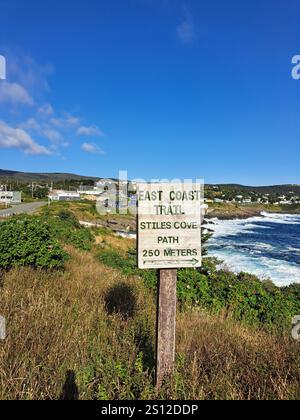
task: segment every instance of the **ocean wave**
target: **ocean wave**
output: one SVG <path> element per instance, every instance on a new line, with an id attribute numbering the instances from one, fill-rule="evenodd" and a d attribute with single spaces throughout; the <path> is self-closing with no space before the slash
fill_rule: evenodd
<path id="1" fill-rule="evenodd" d="M 217 219 L 211 219 L 214 221 L 214 225 L 209 225 L 209 228 L 214 231 L 214 236 L 215 238 L 223 236 L 231 236 L 238 235 L 244 232 L 250 234 L 255 233 L 255 229 L 259 226 L 260 229 L 271 229 L 271 227 L 265 223 L 275 224 L 300 225 L 300 215 L 296 215 L 282 214 L 262 212 L 261 216 L 257 216 L 246 219 L 223 220 Z"/>
<path id="2" fill-rule="evenodd" d="M 300 215 L 285 214 L 275 213 L 262 212 L 261 215 L 264 219 L 264 221 L 269 221 L 273 223 L 290 224 L 300 224 Z"/>
<path id="3" fill-rule="evenodd" d="M 234 272 L 238 272 L 242 271 L 251 273 L 262 279 L 271 278 L 277 285 L 282 286 L 295 282 L 300 283 L 300 215 L 279 214 L 265 213 L 262 216 L 254 217 L 244 220 L 214 220 L 215 225 L 211 228 L 215 232 L 208 244 L 208 248 L 209 254 L 225 261 L 226 266 Z"/>
<path id="4" fill-rule="evenodd" d="M 253 222 L 256 220 L 251 220 L 251 222 L 248 218 L 248 221 L 242 220 L 232 220 L 220 221 L 222 220 L 215 221 L 215 225 L 211 226 L 210 225 L 210 229 L 214 231 L 214 238 L 220 237 L 222 236 L 237 235 L 241 233 L 246 231 L 249 233 L 254 233 L 254 229 L 257 227 Z"/>
<path id="5" fill-rule="evenodd" d="M 260 278 L 262 280 L 271 279 L 278 287 L 286 286 L 293 283 L 300 283 L 300 266 L 283 260 L 278 260 L 273 258 L 263 257 L 259 258 L 255 257 L 250 254 L 246 255 L 238 255 L 234 252 L 223 248 L 224 249 L 214 252 L 214 256 L 225 262 L 221 265 L 236 273 L 245 272 L 253 274 Z"/>

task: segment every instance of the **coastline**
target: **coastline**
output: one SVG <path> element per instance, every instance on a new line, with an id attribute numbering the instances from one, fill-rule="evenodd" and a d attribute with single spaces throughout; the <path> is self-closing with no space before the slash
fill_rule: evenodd
<path id="1" fill-rule="evenodd" d="M 209 220 L 216 218 L 220 220 L 245 220 L 254 217 L 261 216 L 262 213 L 281 214 L 300 215 L 300 206 L 274 205 L 259 205 L 255 204 L 251 205 L 220 204 L 214 204 L 209 208 L 205 218 Z"/>
<path id="2" fill-rule="evenodd" d="M 254 215 L 252 218 L 212 219 L 207 219 L 207 223 L 205 227 L 208 233 L 212 233 L 213 235 L 208 242 L 209 255 L 215 257 L 224 262 L 224 266 L 230 271 L 236 273 L 244 272 L 253 274 L 261 280 L 271 279 L 274 284 L 279 287 L 283 287 L 295 283 L 300 283 L 300 261 L 299 254 L 300 244 L 299 240 L 300 216 L 298 213 L 291 214 L 287 213 L 272 213 L 264 211 L 258 215 Z"/>

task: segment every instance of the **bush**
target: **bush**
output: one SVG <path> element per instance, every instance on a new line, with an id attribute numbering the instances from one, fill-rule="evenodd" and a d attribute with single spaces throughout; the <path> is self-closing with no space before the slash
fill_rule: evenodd
<path id="1" fill-rule="evenodd" d="M 63 250 L 57 241 L 52 238 L 49 226 L 37 219 L 14 219 L 1 224 L 0 235 L 0 268 L 7 269 L 14 267 L 27 266 L 31 266 L 35 268 L 40 268 L 59 269 L 63 267 L 68 255 Z"/>
<path id="2" fill-rule="evenodd" d="M 77 228 L 81 227 L 78 221 L 74 215 L 70 212 L 65 210 L 63 210 L 58 213 L 58 218 L 66 223 L 70 226 Z"/>
<path id="3" fill-rule="evenodd" d="M 98 255 L 99 260 L 104 264 L 112 268 L 121 270 L 122 273 L 127 276 L 133 276 L 135 275 L 141 277 L 144 281 L 147 287 L 154 290 L 157 284 L 157 274 L 156 270 L 141 270 L 137 268 L 136 250 L 129 250 L 126 257 L 120 255 L 114 250 L 109 249 L 105 249 L 100 251 Z"/>
<path id="4" fill-rule="evenodd" d="M 223 312 L 232 315 L 234 319 L 243 321 L 251 325 L 264 327 L 279 332 L 290 328 L 291 320 L 300 310 L 300 285 L 293 285 L 286 288 L 278 288 L 271 282 L 262 282 L 256 276 L 244 273 L 237 275 L 231 272 L 217 269 L 217 262 L 213 259 L 208 258 L 203 261 L 203 266 L 201 270 L 185 269 L 178 270 L 177 292 L 179 303 L 183 305 L 192 305 L 207 309 L 214 314 Z M 157 282 L 157 272 L 153 270 L 139 270 L 136 266 L 136 250 L 130 250 L 125 257 L 112 249 L 104 249 L 99 251 L 99 258 L 101 262 L 113 268 L 121 270 L 123 274 L 129 276 L 136 275 L 142 278 L 146 286 L 156 292 Z"/>
<path id="5" fill-rule="evenodd" d="M 41 220 L 48 224 L 52 234 L 57 240 L 64 243 L 69 244 L 80 250 L 85 251 L 90 251 L 91 247 L 94 237 L 91 230 L 81 227 L 77 219 L 72 213 L 68 211 L 63 210 L 59 212 L 57 217 L 42 217 Z"/>

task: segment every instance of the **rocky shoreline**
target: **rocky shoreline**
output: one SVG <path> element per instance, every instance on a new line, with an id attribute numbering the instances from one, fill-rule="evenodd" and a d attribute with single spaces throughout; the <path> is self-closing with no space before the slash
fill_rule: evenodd
<path id="1" fill-rule="evenodd" d="M 272 206 L 237 206 L 239 207 L 231 206 L 221 206 L 214 208 L 210 208 L 205 216 L 205 218 L 208 222 L 216 218 L 220 220 L 242 220 L 261 216 L 262 212 L 271 213 L 294 214 L 300 214 L 300 207 L 296 208 L 280 208 Z M 127 216 L 107 216 L 92 222 L 81 221 L 81 224 L 86 227 L 102 227 L 107 228 L 117 233 L 124 232 L 124 234 L 136 233 L 136 218 Z"/>
<path id="2" fill-rule="evenodd" d="M 286 206 L 271 206 L 266 205 L 264 206 L 220 206 L 213 208 L 209 209 L 206 215 L 206 219 L 210 219 L 217 218 L 220 220 L 239 220 L 248 219 L 254 217 L 260 217 L 262 212 L 270 213 L 287 214 L 300 214 L 300 207 Z"/>

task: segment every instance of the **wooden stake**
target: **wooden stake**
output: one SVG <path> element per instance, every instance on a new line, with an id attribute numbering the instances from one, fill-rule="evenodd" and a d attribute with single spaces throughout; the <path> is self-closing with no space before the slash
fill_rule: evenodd
<path id="1" fill-rule="evenodd" d="M 158 302 L 157 315 L 157 358 L 156 381 L 157 388 L 160 388 L 164 381 L 168 379 L 172 376 L 174 370 L 175 354 L 176 309 L 177 301 L 177 269 L 172 269 L 168 270 L 159 270 Z"/>

